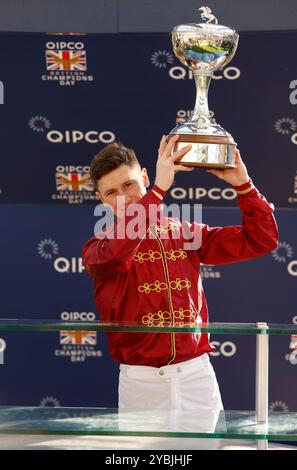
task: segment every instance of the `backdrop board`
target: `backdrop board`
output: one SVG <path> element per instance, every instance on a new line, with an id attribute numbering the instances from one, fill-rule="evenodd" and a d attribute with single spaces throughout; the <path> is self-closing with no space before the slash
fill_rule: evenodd
<path id="1" fill-rule="evenodd" d="M 72 206 L 60 205 L 4 205 L 0 206 L 0 215 L 3 222 L 0 239 L 2 249 L 0 277 L 1 293 L 1 317 L 75 320 L 80 321 L 95 320 L 99 317 L 93 301 L 92 282 L 84 271 L 80 256 L 82 244 L 91 236 L 96 220 L 93 208 L 89 205 Z M 65 332 L 1 332 L 1 338 L 5 340 L 4 363 L 0 368 L 1 386 L 0 404 L 19 404 L 58 403 L 65 406 L 116 406 L 118 367 L 108 355 L 106 338 L 102 333 L 88 332 L 76 334 Z M 208 301 L 210 320 L 220 322 L 247 322 L 266 321 L 272 323 L 296 323 L 297 317 L 295 298 L 297 269 L 296 244 L 297 235 L 296 214 L 294 210 L 279 209 L 276 214 L 280 230 L 281 244 L 273 253 L 259 259 L 225 266 L 202 266 L 203 282 Z M 255 339 L 254 335 L 213 335 L 211 339 L 217 348 L 212 360 L 218 375 L 225 406 L 230 409 L 253 409 L 254 403 Z M 270 394 L 271 404 L 281 402 L 291 410 L 295 410 L 296 362 L 296 341 L 289 336 L 270 338 Z M 204 208 L 203 213 L 203 222 L 213 226 L 221 226 L 240 223 L 240 214 L 238 208 Z"/>
<path id="2" fill-rule="evenodd" d="M 173 55 L 170 35 L 129 34 L 125 35 L 88 35 L 72 36 L 32 34 L 0 34 L 2 64 L 0 78 L 4 91 L 4 105 L 0 106 L 1 127 L 0 132 L 1 165 L 0 186 L 2 203 L 93 203 L 92 187 L 87 177 L 88 166 L 93 155 L 109 142 L 119 139 L 128 146 L 133 147 L 153 178 L 159 139 L 190 113 L 194 105 L 195 85 L 191 72 L 184 68 Z M 297 207 L 296 171 L 297 119 L 297 79 L 294 60 L 297 32 L 240 33 L 239 45 L 233 61 L 221 72 L 216 74 L 210 86 L 209 105 L 217 121 L 232 134 L 257 185 L 279 207 Z M 170 193 L 171 201 L 200 202 L 208 206 L 236 206 L 236 194 L 222 182 L 201 169 L 178 177 Z"/>
<path id="3" fill-rule="evenodd" d="M 109 143 L 117 140 L 134 149 L 153 182 L 159 139 L 190 114 L 195 100 L 194 78 L 173 56 L 169 34 L 100 35 L 0 34 L 2 65 L 0 72 L 0 139 L 1 161 L 0 181 L 1 253 L 0 278 L 1 293 L 0 316 L 11 318 L 41 318 L 85 321 L 100 318 L 93 301 L 92 283 L 84 271 L 80 257 L 82 244 L 93 235 L 96 203 L 89 175 L 89 164 L 92 156 Z M 207 297 L 211 321 L 244 322 L 297 323 L 295 295 L 297 275 L 297 175 L 296 171 L 297 119 L 297 78 L 294 61 L 297 32 L 242 33 L 235 57 L 222 73 L 217 73 L 210 86 L 209 103 L 216 120 L 233 135 L 256 186 L 275 205 L 280 234 L 280 244 L 273 253 L 259 259 L 227 266 L 202 266 L 202 275 Z M 0 370 L 0 405 L 117 406 L 118 366 L 109 357 L 105 334 L 89 333 L 1 332 L 0 336 L 6 345 Z M 251 336 L 214 335 L 211 339 L 218 349 L 212 358 L 221 387 L 225 407 L 229 409 L 254 409 L 255 338 Z M 200 169 L 187 174 L 178 174 L 165 202 L 202 204 L 202 221 L 215 227 L 241 223 L 235 191 L 222 181 Z M 272 409 L 295 410 L 297 342 L 295 337 L 281 336 L 270 339 L 270 405 Z"/>

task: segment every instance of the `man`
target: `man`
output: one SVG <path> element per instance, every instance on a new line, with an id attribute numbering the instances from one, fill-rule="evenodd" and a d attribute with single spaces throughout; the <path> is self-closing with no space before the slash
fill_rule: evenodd
<path id="1" fill-rule="evenodd" d="M 140 325 L 155 326 L 208 322 L 208 311 L 200 276 L 200 263 L 213 264 L 225 264 L 259 257 L 273 250 L 277 245 L 278 234 L 272 206 L 255 188 L 240 157 L 240 153 L 236 149 L 236 169 L 206 170 L 233 186 L 238 194 L 238 202 L 243 218 L 241 226 L 211 228 L 207 225 L 182 221 L 162 216 L 162 202 L 166 192 L 172 185 L 176 172 L 193 170 L 176 162 L 188 152 L 191 146 L 175 151 L 176 135 L 168 141 L 164 135 L 159 148 L 154 187 L 147 191 L 150 184 L 146 169 L 140 167 L 134 152 L 120 144 L 111 144 L 96 155 L 91 164 L 91 175 L 98 199 L 111 207 L 118 219 L 115 223 L 88 241 L 83 248 L 83 262 L 94 283 L 95 301 L 103 322 L 136 322 Z M 108 334 L 110 355 L 120 364 L 119 409 L 137 409 L 218 410 L 223 409 L 218 384 L 207 354 L 215 349 L 210 345 L 208 334 L 180 333 L 113 332 Z M 130 236 L 127 229 L 133 224 L 133 211 L 136 206 L 142 209 L 142 217 L 138 222 L 138 237 Z M 189 245 L 190 238 L 197 241 Z"/>

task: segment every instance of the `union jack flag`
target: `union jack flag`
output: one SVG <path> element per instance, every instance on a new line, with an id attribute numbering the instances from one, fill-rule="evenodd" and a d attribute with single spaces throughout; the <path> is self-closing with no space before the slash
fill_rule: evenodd
<path id="1" fill-rule="evenodd" d="M 81 190 L 91 191 L 94 189 L 89 173 L 78 173 L 72 172 L 74 173 L 56 173 L 56 186 L 57 190 L 62 191 L 67 191 L 65 190 L 74 191 L 83 191 Z"/>
<path id="2" fill-rule="evenodd" d="M 52 71 L 60 70 L 67 71 L 76 71 L 74 70 L 82 71 L 87 71 L 86 62 L 86 51 L 72 51 L 64 50 L 62 51 L 46 50 L 46 62 L 47 70 Z"/>
<path id="3" fill-rule="evenodd" d="M 65 345 L 96 345 L 97 343 L 97 335 L 96 331 L 60 331 L 60 344 Z"/>

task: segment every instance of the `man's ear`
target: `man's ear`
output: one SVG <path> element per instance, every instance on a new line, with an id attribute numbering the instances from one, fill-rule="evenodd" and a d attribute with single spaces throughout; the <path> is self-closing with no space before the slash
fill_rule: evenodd
<path id="1" fill-rule="evenodd" d="M 150 186 L 150 182 L 147 172 L 146 168 L 142 168 L 142 171 L 144 184 L 146 188 Z"/>
<path id="2" fill-rule="evenodd" d="M 103 202 L 101 196 L 100 192 L 98 191 L 96 191 L 95 194 L 95 198 L 100 201 Z"/>

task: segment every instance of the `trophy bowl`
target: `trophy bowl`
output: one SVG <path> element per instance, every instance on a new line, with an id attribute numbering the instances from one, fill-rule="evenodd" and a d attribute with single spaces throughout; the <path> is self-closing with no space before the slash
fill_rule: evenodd
<path id="1" fill-rule="evenodd" d="M 211 117 L 208 106 L 208 89 L 214 72 L 222 69 L 232 60 L 237 47 L 239 36 L 235 31 L 225 26 L 210 23 L 214 20 L 217 24 L 217 19 L 211 14 L 211 10 L 207 7 L 201 7 L 203 19 L 208 19 L 208 23 L 200 23 L 182 24 L 175 27 L 172 32 L 172 41 L 174 53 L 181 63 L 192 70 L 196 85 L 196 100 L 193 113 L 188 120 L 176 126 L 169 134 L 168 138 L 173 135 L 180 135 L 174 150 L 178 150 L 189 144 L 193 145 L 191 150 L 177 162 L 189 166 L 215 168 L 221 169 L 230 168 L 235 168 L 235 155 L 236 143 L 231 135 Z"/>

